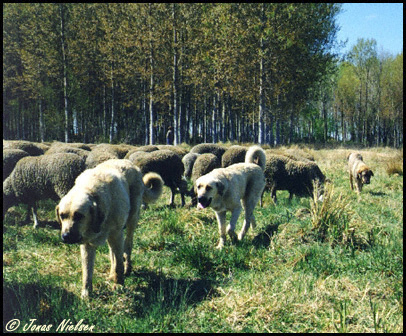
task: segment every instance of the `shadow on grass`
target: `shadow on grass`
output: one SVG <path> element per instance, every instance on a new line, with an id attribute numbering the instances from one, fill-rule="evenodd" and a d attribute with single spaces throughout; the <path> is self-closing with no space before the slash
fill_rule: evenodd
<path id="1" fill-rule="evenodd" d="M 218 294 L 213 286 L 215 281 L 203 279 L 176 279 L 166 276 L 160 272 L 157 273 L 146 270 L 140 270 L 130 275 L 137 278 L 137 282 L 146 283 L 146 286 L 139 286 L 139 294 L 135 295 L 133 302 L 133 308 L 136 313 L 137 317 L 144 317 L 152 312 L 160 314 L 166 314 L 172 311 L 178 311 L 207 299 L 210 299 Z"/>
<path id="2" fill-rule="evenodd" d="M 258 248 L 263 247 L 267 247 L 270 245 L 271 237 L 278 232 L 278 228 L 281 223 L 276 223 L 278 224 L 271 224 L 269 225 L 263 230 L 254 237 L 252 243 L 254 246 Z"/>
<path id="3" fill-rule="evenodd" d="M 80 305 L 80 299 L 72 293 L 60 287 L 50 286 L 34 283 L 29 283 L 25 284 L 15 283 L 11 284 L 3 281 L 3 332 L 5 332 L 7 323 L 14 319 L 18 319 L 21 323 L 20 327 L 15 331 L 22 332 L 25 323 L 29 324 L 30 319 L 36 319 L 43 324 L 51 324 L 56 325 L 61 317 L 65 316 L 65 307 L 70 307 Z"/>

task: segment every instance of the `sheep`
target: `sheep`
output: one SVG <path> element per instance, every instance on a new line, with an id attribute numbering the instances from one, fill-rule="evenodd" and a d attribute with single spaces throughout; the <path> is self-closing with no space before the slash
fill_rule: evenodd
<path id="1" fill-rule="evenodd" d="M 63 197 L 72 187 L 76 178 L 81 172 L 85 170 L 85 164 L 83 158 L 73 153 L 58 153 L 56 154 L 35 156 L 27 156 L 18 161 L 14 169 L 6 179 L 3 184 L 3 218 L 9 208 L 19 203 L 26 204 L 33 208 L 34 228 L 38 228 L 38 222 L 36 212 L 36 202 L 40 200 L 51 199 L 56 201 Z"/>
<path id="2" fill-rule="evenodd" d="M 188 150 L 179 146 L 171 145 L 159 145 L 157 146 L 159 150 L 165 149 L 166 150 L 170 150 L 174 152 L 180 156 L 182 159 L 188 152 Z"/>
<path id="3" fill-rule="evenodd" d="M 25 151 L 26 152 L 31 156 L 36 156 L 44 154 L 44 153 L 48 147 L 44 145 L 41 144 L 28 141 L 20 140 L 6 140 L 4 141 L 3 142 L 3 149 L 20 149 Z"/>
<path id="4" fill-rule="evenodd" d="M 224 169 L 225 168 L 235 163 L 245 162 L 245 156 L 248 149 L 248 148 L 239 145 L 235 145 L 230 147 L 226 150 L 222 156 L 221 161 L 221 165 Z"/>
<path id="5" fill-rule="evenodd" d="M 294 194 L 300 197 L 303 196 L 311 196 L 313 192 L 313 182 L 317 182 L 322 185 L 326 180 L 324 175 L 315 162 L 309 161 L 306 162 L 293 160 L 285 156 L 273 154 L 266 150 L 266 164 L 264 173 L 266 181 L 266 189 L 270 190 L 273 199 L 276 204 L 277 199 L 276 196 L 276 190 L 289 190 L 289 200 L 290 202 Z M 261 207 L 262 205 L 262 196 L 261 198 Z"/>
<path id="6" fill-rule="evenodd" d="M 3 181 L 7 178 L 12 171 L 19 160 L 24 157 L 28 156 L 30 155 L 26 152 L 20 149 L 6 149 L 4 150 L 3 151 Z"/>
<path id="7" fill-rule="evenodd" d="M 67 143 L 53 143 L 47 152 L 44 153 L 44 155 L 49 155 L 59 153 L 73 153 L 81 156 L 85 161 L 90 153 L 90 148 L 87 150 L 73 144 Z"/>
<path id="8" fill-rule="evenodd" d="M 174 201 L 176 189 L 179 189 L 181 194 L 182 206 L 185 206 L 185 201 L 184 196 L 187 192 L 187 183 L 182 177 L 184 171 L 184 167 L 180 157 L 174 152 L 167 150 L 159 150 L 148 153 L 144 153 L 139 156 L 138 155 L 134 157 L 134 154 L 130 156 L 129 160 L 133 162 L 134 165 L 138 166 L 143 174 L 150 172 L 156 172 L 162 177 L 164 184 L 171 189 L 171 194 L 170 205 L 174 207 Z"/>
<path id="9" fill-rule="evenodd" d="M 191 148 L 190 152 L 193 153 L 203 154 L 206 153 L 212 153 L 216 155 L 220 161 L 221 163 L 221 158 L 224 153 L 226 150 L 225 148 L 217 144 L 205 143 L 201 144 L 199 144 Z"/>
<path id="10" fill-rule="evenodd" d="M 120 159 L 119 154 L 119 152 L 112 147 L 106 144 L 102 144 L 95 146 L 88 155 L 86 159 L 86 166 L 88 169 L 96 167 L 99 164 L 110 159 Z"/>
<path id="11" fill-rule="evenodd" d="M 195 183 L 198 178 L 209 173 L 213 170 L 221 167 L 220 161 L 217 156 L 211 153 L 199 154 L 194 163 L 191 175 L 191 180 L 193 184 L 192 188 L 190 189 L 189 194 L 192 199 L 192 206 L 197 206 L 197 199 L 194 188 Z"/>
<path id="12" fill-rule="evenodd" d="M 198 156 L 202 154 L 194 153 L 187 153 L 182 159 L 182 163 L 183 161 L 185 171 L 184 172 L 184 176 L 188 179 L 192 178 L 191 177 L 194 164 Z"/>

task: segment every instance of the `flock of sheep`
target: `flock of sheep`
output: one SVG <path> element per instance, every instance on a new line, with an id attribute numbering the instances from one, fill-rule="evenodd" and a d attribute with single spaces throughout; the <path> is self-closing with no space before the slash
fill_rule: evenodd
<path id="1" fill-rule="evenodd" d="M 219 144 L 200 144 L 193 147 L 189 151 L 179 146 L 164 145 L 135 147 L 130 145 L 118 145 L 104 144 L 94 145 L 78 143 L 39 143 L 24 141 L 3 140 L 3 217 L 11 206 L 21 203 L 29 205 L 32 209 L 34 226 L 38 226 L 36 212 L 37 200 L 52 199 L 57 201 L 67 194 L 74 184 L 76 177 L 88 168 L 92 168 L 109 159 L 127 159 L 140 168 L 142 173 L 155 172 L 161 176 L 165 185 L 171 189 L 171 195 L 170 204 L 174 206 L 175 194 L 180 191 L 183 207 L 185 203 L 185 196 L 191 196 L 192 204 L 196 206 L 196 199 L 193 187 L 188 189 L 187 179 L 194 184 L 197 179 L 216 168 L 227 167 L 235 163 L 243 162 L 248 147 L 238 145 L 234 145 L 228 148 Z M 271 149 L 265 150 L 266 158 L 266 165 L 264 173 L 266 181 L 265 190 L 270 192 L 276 203 L 276 190 L 288 190 L 290 195 L 307 196 L 312 195 L 314 182 L 324 183 L 325 177 L 311 156 L 305 156 L 286 150 L 282 155 Z"/>

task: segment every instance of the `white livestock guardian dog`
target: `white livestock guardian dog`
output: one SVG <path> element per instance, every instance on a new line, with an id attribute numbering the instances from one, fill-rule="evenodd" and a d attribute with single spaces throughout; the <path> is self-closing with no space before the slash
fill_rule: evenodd
<path id="1" fill-rule="evenodd" d="M 76 243 L 80 244 L 82 263 L 82 297 L 87 297 L 92 290 L 92 279 L 96 247 L 103 244 L 107 241 L 110 250 L 111 268 L 109 278 L 118 284 L 124 285 L 124 275 L 128 275 L 131 271 L 131 252 L 133 240 L 133 234 L 139 219 L 141 202 L 149 203 L 159 199 L 163 189 L 163 181 L 157 173 L 148 173 L 143 178 L 139 169 L 128 160 L 117 160 L 113 159 L 104 162 L 92 169 L 88 169 L 78 176 L 73 187 L 60 201 L 56 208 L 56 217 L 61 226 L 61 237 L 64 243 L 72 244 Z M 126 228 L 126 236 L 124 241 L 124 228 Z"/>
<path id="2" fill-rule="evenodd" d="M 198 200 L 198 208 L 205 208 L 210 206 L 215 212 L 219 227 L 220 238 L 217 248 L 221 249 L 224 245 L 227 232 L 231 239 L 235 243 L 237 239 L 235 232 L 235 227 L 243 206 L 245 213 L 245 218 L 243 226 L 238 236 L 238 240 L 243 239 L 251 224 L 255 229 L 255 218 L 253 212 L 256 205 L 260 199 L 265 186 L 264 171 L 266 158 L 264 150 L 258 146 L 251 146 L 247 152 L 245 158 L 245 163 L 237 163 L 225 168 L 221 168 L 215 169 L 209 173 L 197 179 L 195 183 L 195 189 Z M 231 217 L 230 224 L 226 227 L 226 212 L 231 210 Z"/>

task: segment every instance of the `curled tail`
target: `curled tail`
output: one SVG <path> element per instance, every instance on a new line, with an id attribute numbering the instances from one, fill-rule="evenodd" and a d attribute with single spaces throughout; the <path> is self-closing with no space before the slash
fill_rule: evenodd
<path id="1" fill-rule="evenodd" d="M 143 202 L 146 203 L 152 203 L 156 201 L 161 195 L 163 191 L 163 187 L 164 183 L 160 175 L 151 171 L 143 176 L 143 182 L 145 186 L 145 188 L 143 196 Z"/>
<path id="2" fill-rule="evenodd" d="M 245 158 L 245 163 L 254 163 L 258 165 L 262 168 L 263 172 L 265 170 L 266 160 L 265 152 L 260 146 L 256 145 L 255 145 L 248 148 Z"/>

